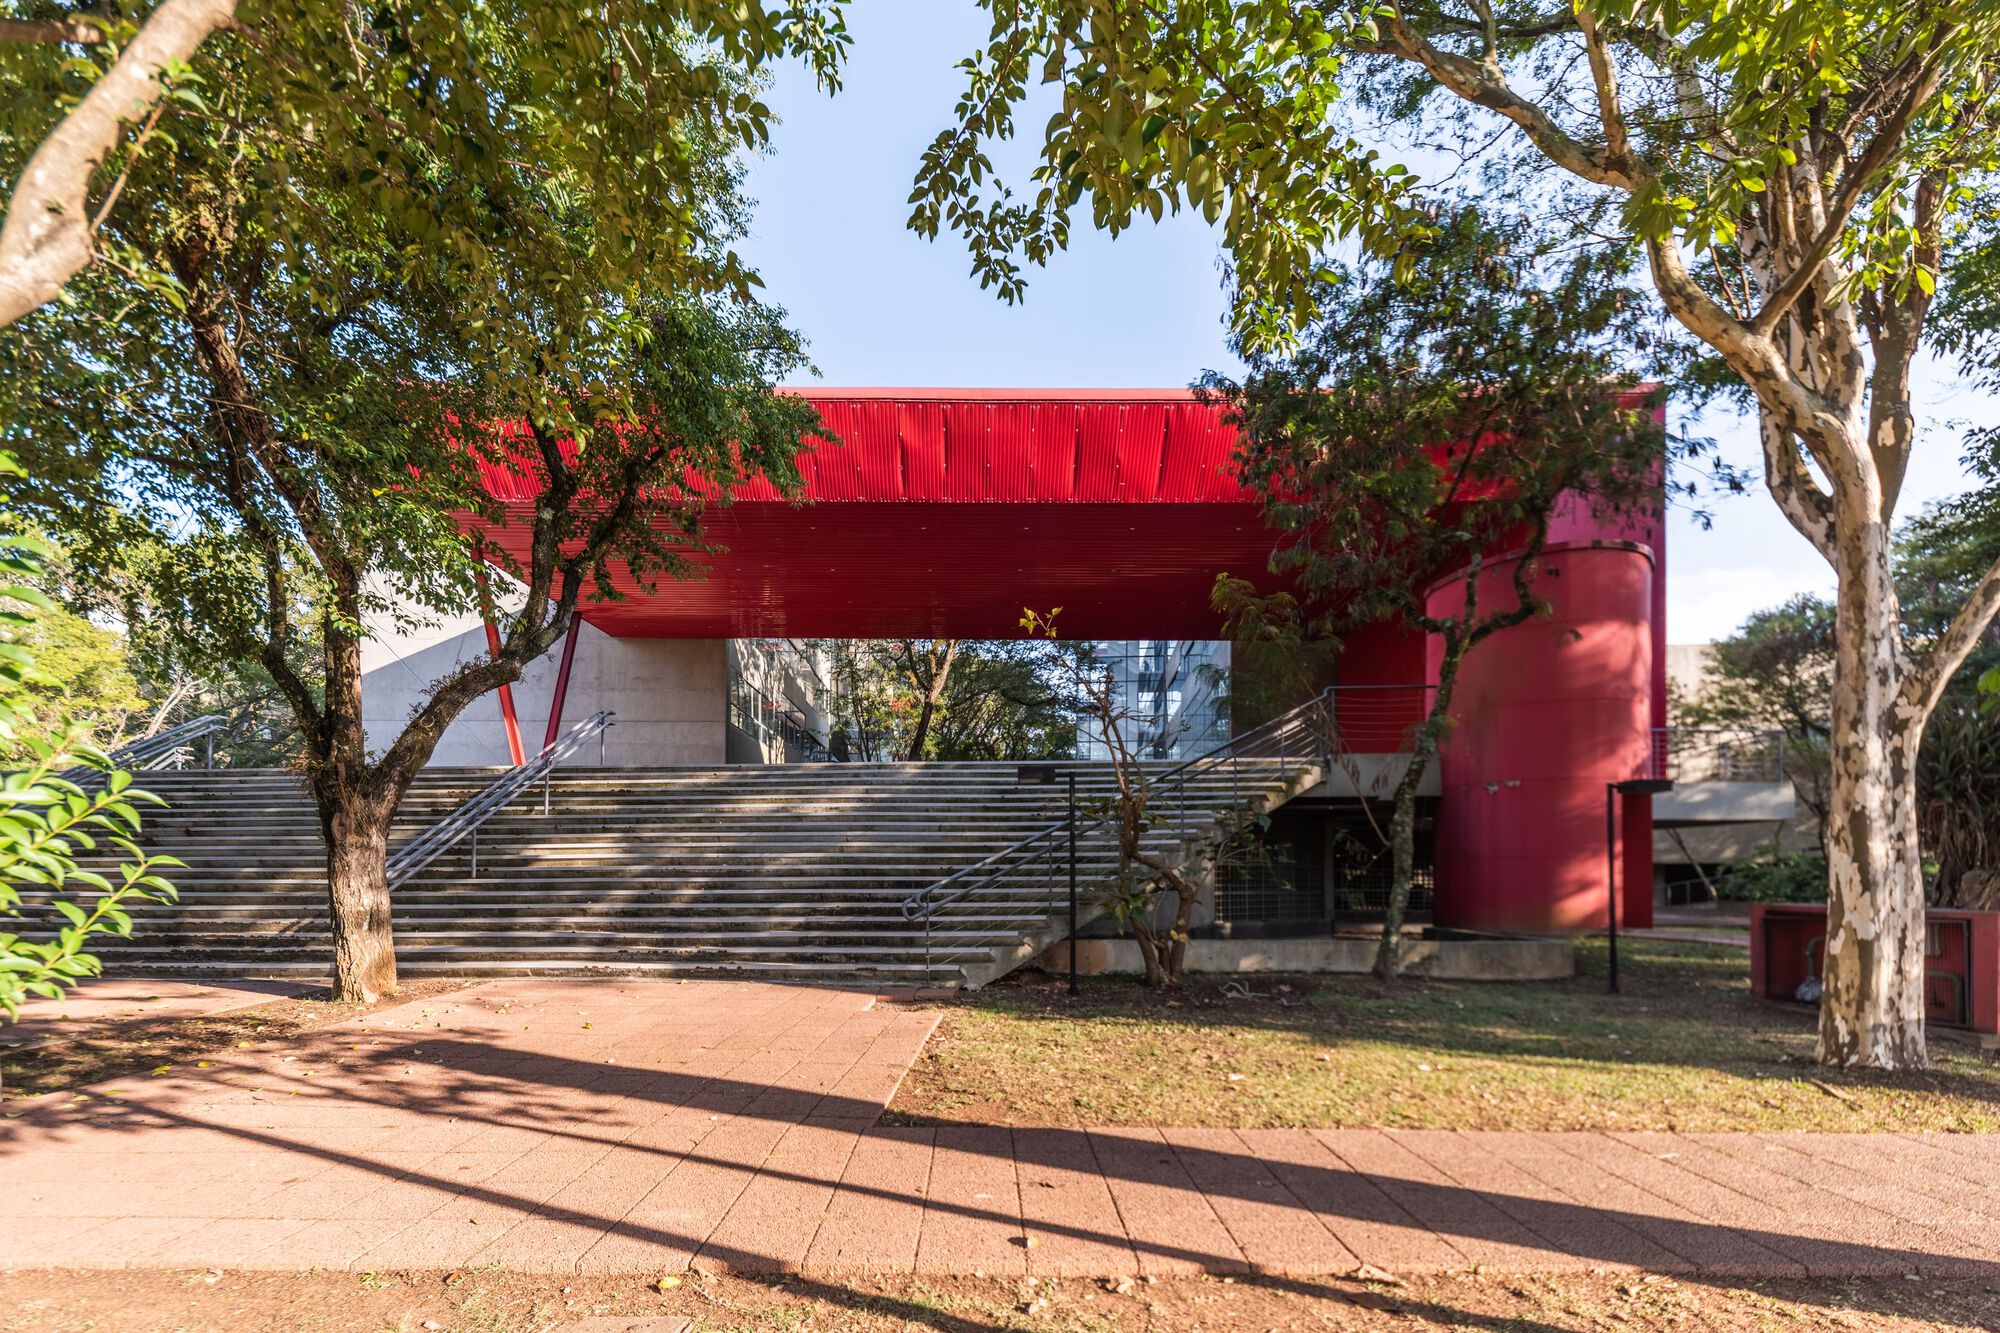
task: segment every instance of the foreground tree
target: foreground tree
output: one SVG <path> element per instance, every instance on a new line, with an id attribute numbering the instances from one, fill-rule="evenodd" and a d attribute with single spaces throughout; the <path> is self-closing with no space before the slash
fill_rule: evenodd
<path id="1" fill-rule="evenodd" d="M 1114 783 L 1107 797 L 1084 803 L 1079 819 L 1087 833 L 1097 826 L 1108 826 L 1119 856 L 1116 875 L 1098 899 L 1120 928 L 1130 932 L 1140 952 L 1147 984 L 1159 990 L 1182 985 L 1194 915 L 1205 892 L 1213 889 L 1214 867 L 1221 847 L 1242 829 L 1228 829 L 1211 843 L 1181 849 L 1192 854 L 1183 860 L 1157 851 L 1147 841 L 1172 814 L 1154 773 L 1148 773 L 1142 720 L 1125 705 L 1115 675 L 1100 662 L 1089 642 L 1064 639 L 1058 625 L 1060 607 L 1043 612 L 1026 607 L 1019 625 L 1030 640 L 1058 651 L 1053 658 L 1093 739 L 1102 746 Z"/>
<path id="2" fill-rule="evenodd" d="M 0 539 L 0 750 L 9 764 L 0 781 L 0 916 L 18 917 L 28 897 L 63 921 L 51 938 L 39 939 L 0 930 L 0 1013 L 13 1020 L 27 997 L 59 998 L 67 988 L 102 973 L 102 961 L 88 950 L 94 936 L 130 936 L 134 923 L 127 909 L 141 902 L 171 901 L 176 891 L 158 872 L 179 863 L 168 857 L 149 857 L 137 846 L 140 804 L 159 804 L 85 741 L 80 728 L 40 707 L 36 694 L 58 684 L 33 651 L 34 631 L 53 606 L 36 585 L 46 576 L 44 544 L 12 531 Z M 82 864 L 91 855 L 123 855 L 114 878 Z M 15 459 L 0 453 L 0 477 L 19 478 L 21 470 Z M 78 903 L 79 889 L 93 896 Z"/>
<path id="3" fill-rule="evenodd" d="M 1914 758 L 1925 720 L 2000 603 L 2000 567 L 1985 570 L 1950 625 L 1919 653 L 1902 636 L 1890 559 L 1896 502 L 1918 438 L 1911 374 L 1937 290 L 1951 287 L 1966 216 L 2000 163 L 2000 108 L 1993 99 L 2000 10 L 1982 0 L 1807 0 L 1789 5 L 1658 6 L 1627 0 L 1427 0 L 1301 5 L 1288 0 L 1198 0 L 1166 8 L 1141 0 L 986 0 L 995 17 L 989 44 L 971 60 L 956 123 L 927 150 L 915 188 L 913 227 L 966 233 L 980 280 L 1018 298 L 1022 265 L 1060 249 L 1085 193 L 1093 223 L 1112 230 L 1189 205 L 1221 225 L 1242 286 L 1237 326 L 1257 338 L 1280 337 L 1309 316 L 1328 247 L 1347 236 L 1386 256 L 1428 221 L 1409 206 L 1409 177 L 1356 140 L 1340 102 L 1451 121 L 1470 136 L 1511 129 L 1519 155 L 1489 193 L 1558 195 L 1564 186 L 1620 207 L 1620 246 L 1636 239 L 1664 308 L 1727 363 L 1757 405 L 1769 492 L 1794 527 L 1836 575 L 1837 684 L 1832 722 L 1829 928 L 1818 1056 L 1832 1065 L 1924 1065 L 1924 893 L 1915 815 Z M 1010 135 L 1030 78 L 1057 84 L 1060 106 L 1041 131 L 1036 193 L 1019 200 L 994 183 L 987 144 Z M 1990 282 L 1991 266 L 1973 266 L 1966 281 Z"/>
<path id="4" fill-rule="evenodd" d="M 303 766 L 325 834 L 337 995 L 366 1001 L 397 988 L 384 860 L 395 806 L 447 727 L 475 698 L 515 680 L 567 630 L 583 598 L 608 596 L 614 569 L 641 584 L 686 573 L 701 554 L 700 511 L 749 470 L 788 488 L 811 409 L 769 388 L 801 363 L 798 341 L 747 296 L 752 280 L 730 248 L 743 227 L 734 150 L 764 140 L 770 115 L 749 89 L 758 68 L 790 51 L 833 69 L 823 30 L 755 5 L 619 5 L 586 13 L 540 8 L 373 12 L 350 41 L 266 28 L 216 39 L 217 90 L 203 103 L 174 102 L 158 121 L 170 147 L 143 157 L 100 228 L 134 263 L 90 273 L 63 304 L 16 327 L 0 345 L 8 437 L 36 460 L 38 517 L 70 538 L 75 559 L 109 564 L 138 541 L 160 553 L 144 568 L 145 604 L 188 659 L 252 666 L 270 681 L 299 726 Z M 464 526 L 523 527 L 526 560 L 498 560 L 522 585 L 496 651 L 440 679 L 401 731 L 376 751 L 362 726 L 360 646 L 371 618 L 461 614 L 478 608 L 481 564 Z M 328 90 L 314 117 L 290 115 L 300 85 Z"/>
<path id="5" fill-rule="evenodd" d="M 1202 384 L 1227 404 L 1241 427 L 1241 474 L 1281 538 L 1270 564 L 1291 590 L 1260 598 L 1249 580 L 1221 578 L 1214 598 L 1237 639 L 1322 642 L 1388 620 L 1433 637 L 1442 648 L 1427 713 L 1413 729 L 1392 793 L 1388 840 L 1393 873 L 1375 972 L 1387 980 L 1399 973 L 1401 932 L 1413 878 L 1418 791 L 1447 731 L 1460 667 L 1473 648 L 1547 609 L 1532 587 L 1551 523 L 1563 505 L 1628 506 L 1660 484 L 1665 452 L 1655 394 L 1640 394 L 1630 368 L 1652 342 L 1674 347 L 1621 279 L 1628 268 L 1619 254 L 1587 251 L 1556 259 L 1537 249 L 1523 224 L 1491 229 L 1470 211 L 1447 219 L 1402 282 L 1381 262 L 1336 273 L 1316 302 L 1320 312 L 1297 351 L 1275 357 L 1243 344 L 1250 374 L 1241 384 L 1210 372 Z M 1481 601 L 1482 563 L 1493 553 L 1515 553 L 1504 596 Z M 1433 583 L 1462 572 L 1464 596 L 1442 614 L 1429 599 Z"/>

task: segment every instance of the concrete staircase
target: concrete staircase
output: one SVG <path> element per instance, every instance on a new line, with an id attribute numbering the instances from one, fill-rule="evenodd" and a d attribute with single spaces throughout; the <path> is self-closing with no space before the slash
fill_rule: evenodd
<path id="1" fill-rule="evenodd" d="M 1062 788 L 1018 785 L 1016 764 L 828 764 L 634 770 L 570 769 L 554 773 L 546 816 L 539 784 L 481 826 L 475 846 L 464 840 L 399 889 L 394 900 L 400 964 L 406 974 L 697 974 L 717 970 L 809 979 L 877 978 L 934 984 L 982 984 L 1061 936 L 1050 884 L 1017 877 L 965 894 L 923 921 L 904 916 L 909 896 L 1046 828 L 1063 816 Z M 169 802 L 146 816 L 145 844 L 187 862 L 171 874 L 181 901 L 138 908 L 134 940 L 105 942 L 107 967 L 129 975 L 326 976 L 329 964 L 322 848 L 312 806 L 297 779 L 277 770 L 148 771 L 139 782 Z M 1182 856 L 1251 812 L 1270 808 L 1318 781 L 1318 769 L 1251 759 L 1192 778 L 1150 844 Z M 426 770 L 403 804 L 392 848 L 438 820 L 498 775 L 491 769 Z M 1115 873 L 1115 857 L 1102 836 L 1084 839 L 1079 871 L 1086 901 Z M 1083 803 L 1112 789 L 1108 766 L 1079 767 Z"/>

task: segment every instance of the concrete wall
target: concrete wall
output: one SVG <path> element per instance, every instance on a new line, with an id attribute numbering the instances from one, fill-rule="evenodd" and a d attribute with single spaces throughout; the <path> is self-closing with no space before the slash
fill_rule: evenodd
<path id="1" fill-rule="evenodd" d="M 1700 699 L 1712 688 L 1715 645 L 1711 643 L 1694 644 L 1669 644 L 1666 649 L 1666 667 L 1671 695 L 1689 702 Z"/>
<path id="2" fill-rule="evenodd" d="M 1403 941 L 1405 974 L 1435 979 L 1512 981 L 1564 979 L 1574 974 L 1574 942 L 1567 938 L 1409 939 Z M 1319 937 L 1265 940 L 1196 939 L 1189 941 L 1186 965 L 1190 973 L 1327 973 L 1366 974 L 1372 970 L 1377 943 L 1369 939 Z M 1076 944 L 1078 973 L 1086 975 L 1143 973 L 1143 961 L 1135 940 L 1121 939 L 1081 939 Z M 1055 974 L 1067 971 L 1068 943 L 1052 945 L 1032 965 Z"/>
<path id="3" fill-rule="evenodd" d="M 605 764 L 613 768 L 725 763 L 726 658 L 724 640 L 619 639 L 582 625 L 565 706 L 563 731 L 602 708 L 618 715 L 605 743 Z M 486 653 L 483 626 L 475 619 L 422 631 L 371 635 L 364 657 L 364 716 L 372 747 L 384 747 L 421 702 L 428 687 L 463 662 Z M 433 765 L 509 765 L 510 760 L 497 692 L 475 701 L 446 732 L 431 761 Z M 559 647 L 533 664 L 513 690 L 526 752 L 532 756 L 542 745 L 560 656 Z M 598 764 L 597 746 L 589 745 L 570 762 L 581 767 Z"/>

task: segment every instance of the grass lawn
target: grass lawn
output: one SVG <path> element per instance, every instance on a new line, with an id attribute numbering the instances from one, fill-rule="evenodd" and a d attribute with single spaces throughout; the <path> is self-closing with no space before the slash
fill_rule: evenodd
<path id="1" fill-rule="evenodd" d="M 1932 1034 L 1933 1071 L 1893 1076 L 1826 1071 L 1811 1063 L 1815 1017 L 1806 1007 L 1752 1000 L 1742 948 L 1648 940 L 1621 948 L 1622 996 L 1605 994 L 1603 943 L 1581 943 L 1577 978 L 1551 983 L 1376 982 L 1372 978 L 1247 975 L 1252 998 L 1227 996 L 1223 977 L 1194 977 L 1179 994 L 1154 994 L 1132 979 L 1085 979 L 1083 997 L 1071 1002 L 1058 978 L 1022 975 L 945 1005 L 946 1017 L 895 1099 L 889 1118 L 902 1123 L 1104 1126 L 1687 1130 L 2000 1131 L 2000 1063 L 1962 1038 Z"/>
<path id="2" fill-rule="evenodd" d="M 454 1273 L 22 1272 L 0 1275 L 0 1332 L 9 1333 L 323 1333 L 561 1333 L 664 1332 L 685 1318 L 694 1333 L 1058 1333 L 1287 1333 L 1429 1329 L 1566 1333 L 1613 1328 L 1631 1333 L 1792 1328 L 1897 1330 L 1990 1328 L 2000 1315 L 2000 1298 L 1986 1279 L 1716 1283 L 1638 1275 L 1499 1276 L 1474 1274 L 1379 1286 L 1347 1281 L 1188 1278 L 1125 1284 L 1083 1280 L 748 1278 L 691 1274 L 661 1290 L 643 1277 L 556 1277 L 482 1269 Z"/>

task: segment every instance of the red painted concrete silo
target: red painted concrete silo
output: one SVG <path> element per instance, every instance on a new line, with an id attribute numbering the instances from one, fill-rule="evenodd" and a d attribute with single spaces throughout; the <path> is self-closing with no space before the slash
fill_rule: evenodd
<path id="1" fill-rule="evenodd" d="M 1456 722 L 1441 751 L 1435 920 L 1440 926 L 1490 930 L 1550 931 L 1603 928 L 1606 908 L 1605 783 L 1646 775 L 1651 747 L 1654 585 L 1651 553 L 1635 542 L 1554 545 L 1542 554 L 1531 585 L 1553 612 L 1491 636 L 1463 659 L 1451 711 Z M 1631 909 L 1620 920 L 1650 920 L 1650 799 L 1631 798 L 1622 820 L 1645 850 L 1643 876 L 1633 881 L 1631 860 L 1621 862 L 1621 887 L 1632 884 Z M 1483 610 L 1513 605 L 1514 557 L 1488 562 L 1480 575 L 1479 604 Z M 1440 582 L 1428 594 L 1429 614 L 1443 618 L 1462 611 L 1466 580 L 1463 574 Z M 1428 674 L 1434 682 L 1442 646 L 1434 637 L 1428 648 Z"/>

